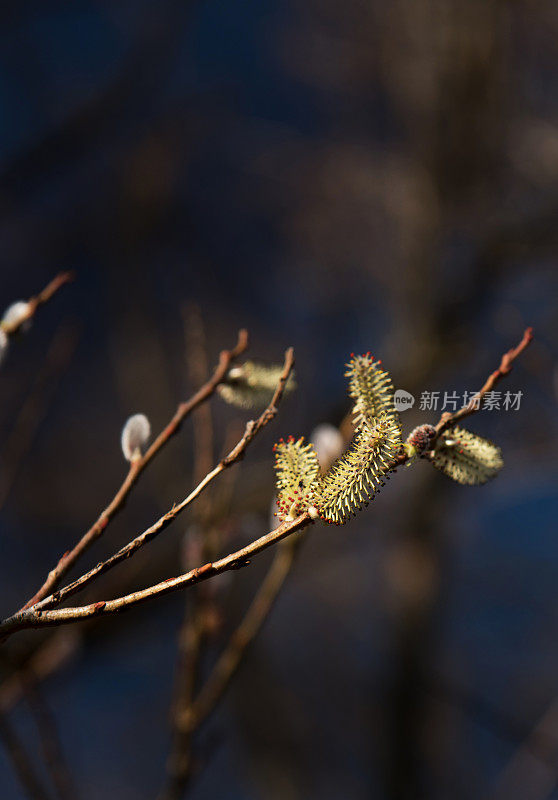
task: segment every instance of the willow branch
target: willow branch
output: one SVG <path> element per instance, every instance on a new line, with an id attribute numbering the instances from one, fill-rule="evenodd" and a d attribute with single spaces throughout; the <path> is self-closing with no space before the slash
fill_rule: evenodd
<path id="1" fill-rule="evenodd" d="M 475 413 L 480 409 L 482 401 L 485 395 L 495 387 L 497 383 L 511 371 L 513 363 L 518 356 L 526 349 L 533 339 L 533 329 L 530 327 L 525 330 L 522 338 L 518 345 L 505 353 L 502 357 L 499 367 L 494 371 L 490 375 L 483 386 L 471 399 L 471 400 L 460 409 L 453 413 L 447 412 L 443 413 L 439 421 L 436 426 L 436 431 L 438 435 L 458 421 Z"/>
<path id="2" fill-rule="evenodd" d="M 12 335 L 34 316 L 39 307 L 49 301 L 54 294 L 65 284 L 71 282 L 74 278 L 73 272 L 62 272 L 49 282 L 45 288 L 36 296 L 30 298 L 27 302 L 27 308 L 25 313 L 17 316 L 19 317 L 11 324 L 4 323 L 1 327 L 8 336 Z"/>
<path id="3" fill-rule="evenodd" d="M 219 574 L 248 566 L 251 558 L 271 546 L 309 525 L 312 520 L 307 511 L 293 521 L 284 522 L 275 529 L 256 540 L 223 558 L 203 565 L 174 578 L 168 579 L 145 589 L 108 601 L 101 601 L 83 606 L 49 610 L 44 611 L 33 607 L 18 613 L 0 623 L 0 635 L 7 635 L 23 629 L 49 627 L 81 621 L 96 617 L 102 617 L 121 612 L 157 597 L 162 596 L 198 583 Z"/>
<path id="4" fill-rule="evenodd" d="M 218 365 L 210 379 L 187 401 L 180 403 L 173 417 L 151 445 L 143 456 L 132 461 L 128 472 L 122 484 L 109 504 L 101 513 L 95 522 L 74 547 L 62 556 L 55 567 L 50 571 L 42 586 L 27 602 L 21 610 L 29 608 L 48 596 L 56 587 L 64 576 L 83 554 L 103 533 L 109 522 L 122 507 L 139 476 L 156 455 L 178 430 L 182 422 L 192 411 L 209 398 L 224 379 L 232 362 L 248 347 L 248 336 L 246 330 L 241 330 L 238 335 L 238 342 L 232 350 L 221 352 Z"/>
<path id="5" fill-rule="evenodd" d="M 292 567 L 300 541 L 297 536 L 280 543 L 271 565 L 244 617 L 230 638 L 198 694 L 194 696 L 194 686 L 190 681 L 184 688 L 188 690 L 182 696 L 182 703 L 176 710 L 173 721 L 175 742 L 167 764 L 168 782 L 159 796 L 159 800 L 180 800 L 191 778 L 194 764 L 192 754 L 192 738 L 196 731 L 213 710 L 227 689 L 247 650 L 263 626 L 279 594 Z M 184 647 L 190 649 L 199 645 L 199 629 L 193 626 L 186 630 L 191 636 L 183 642 Z"/>
<path id="6" fill-rule="evenodd" d="M 175 505 L 151 526 L 108 559 L 100 563 L 71 583 L 27 609 L 32 610 L 52 608 L 82 589 L 97 577 L 131 556 L 138 550 L 164 530 L 184 509 L 188 507 L 221 472 L 243 458 L 246 449 L 257 434 L 275 415 L 287 380 L 294 363 L 292 347 L 286 353 L 284 370 L 275 393 L 269 405 L 258 419 L 247 423 L 244 435 L 231 451 L 197 486 L 184 500 Z"/>
<path id="7" fill-rule="evenodd" d="M 174 765 L 175 769 L 165 793 L 161 796 L 161 800 L 177 800 L 187 785 L 192 769 L 191 744 L 192 736 L 207 717 L 211 714 L 229 686 L 248 649 L 261 630 L 277 599 L 298 555 L 303 539 L 299 536 L 295 536 L 281 543 L 267 572 L 253 600 L 240 623 L 230 638 L 195 699 L 176 720 L 177 728 L 181 732 L 184 750 L 182 759 L 177 759 Z M 322 474 L 331 466 L 331 460 L 321 464 Z"/>
<path id="8" fill-rule="evenodd" d="M 243 437 L 230 452 L 200 483 L 186 499 L 174 506 L 153 525 L 121 549 L 116 554 L 70 584 L 42 601 L 15 614 L 0 624 L 0 635 L 24 628 L 62 624 L 118 611 L 151 598 L 198 582 L 219 573 L 242 566 L 248 557 L 264 549 L 299 528 L 302 520 L 306 525 L 311 518 L 306 513 L 293 522 L 284 524 L 242 549 L 218 561 L 210 562 L 183 575 L 115 600 L 99 602 L 80 607 L 56 610 L 43 610 L 49 606 L 59 603 L 99 575 L 131 555 L 171 523 L 175 517 L 196 498 L 211 481 L 221 472 L 244 457 L 245 450 L 255 437 L 275 416 L 294 362 L 294 351 L 290 348 L 286 351 L 283 371 L 271 402 L 257 420 L 248 422 Z"/>
<path id="9" fill-rule="evenodd" d="M 482 400 L 488 392 L 492 390 L 496 384 L 512 370 L 513 363 L 520 354 L 526 349 L 533 339 L 533 329 L 530 327 L 525 329 L 521 340 L 516 347 L 511 349 L 502 355 L 499 367 L 491 373 L 480 390 L 461 408 L 454 412 L 444 412 L 435 427 L 436 431 L 436 439 L 449 427 L 459 421 L 479 411 L 481 407 Z M 402 450 L 391 466 L 394 470 L 399 466 L 403 465 L 409 461 L 408 455 Z"/>
<path id="10" fill-rule="evenodd" d="M 191 745 L 190 736 L 181 730 L 177 722 L 184 710 L 191 706 L 198 678 L 199 667 L 204 645 L 209 634 L 208 621 L 215 599 L 210 592 L 201 592 L 209 585 L 203 584 L 187 596 L 177 643 L 174 696 L 171 708 L 171 744 L 167 764 L 168 785 L 162 796 L 181 798 L 190 771 L 191 757 Z M 204 326 L 199 309 L 194 306 L 183 312 L 187 358 L 191 380 L 197 383 L 204 380 L 207 374 L 207 352 Z M 213 424 L 210 404 L 206 404 L 195 411 L 194 442 L 194 475 L 198 481 L 212 468 L 214 447 Z M 216 557 L 215 547 L 219 537 L 209 535 L 218 529 L 211 525 L 212 507 L 215 501 L 209 492 L 203 496 L 204 502 L 197 503 L 193 508 L 196 537 L 199 529 L 201 538 L 201 558 L 206 559 Z M 231 446 L 237 442 L 237 436 Z"/>
<path id="11" fill-rule="evenodd" d="M 309 524 L 311 519 L 306 511 L 292 522 L 285 522 L 277 528 L 244 548 L 217 561 L 208 563 L 187 573 L 123 597 L 78 607 L 55 610 L 43 610 L 40 606 L 27 608 L 0 623 L 0 635 L 26 628 L 65 624 L 92 617 L 115 613 L 159 595 L 168 593 L 199 582 L 222 572 L 243 566 L 250 557 Z M 276 412 L 276 403 L 280 398 L 293 361 L 292 351 L 288 351 L 285 368 L 272 402 L 256 422 L 252 421 L 248 423 L 245 434 L 237 445 L 221 463 L 206 477 L 186 500 L 172 509 L 150 528 L 106 562 L 102 562 L 93 572 L 97 574 L 115 563 L 114 559 L 122 560 L 169 523 L 183 507 L 197 496 L 214 477 L 227 466 L 241 458 L 247 445 Z M 527 328 L 519 345 L 502 356 L 499 368 L 492 373 L 476 397 L 481 399 L 504 375 L 508 374 L 515 359 L 528 345 L 532 339 L 532 330 Z M 438 434 L 455 421 L 478 411 L 476 402 L 468 404 L 457 412 L 443 415 L 437 427 Z M 72 592 L 71 587 L 88 582 L 87 574 L 64 589 Z M 63 599 L 61 592 L 46 599 L 49 603 L 56 603 Z M 393 469 L 409 459 L 403 455 L 394 463 Z"/>
<path id="12" fill-rule="evenodd" d="M 198 693 L 194 696 L 194 684 L 190 677 L 185 682 L 188 691 L 184 693 L 181 704 L 176 704 L 174 716 L 174 743 L 167 765 L 168 782 L 159 796 L 159 800 L 179 800 L 183 795 L 192 776 L 195 763 L 192 753 L 194 735 L 202 723 L 213 711 L 227 690 L 248 649 L 261 630 L 279 595 L 300 551 L 301 536 L 294 536 L 280 543 L 270 566 L 243 618 L 226 643 L 220 655 Z M 189 653 L 193 652 L 200 641 L 200 631 L 193 629 L 184 641 L 190 646 Z M 322 474 L 328 469 L 334 459 L 321 463 Z"/>

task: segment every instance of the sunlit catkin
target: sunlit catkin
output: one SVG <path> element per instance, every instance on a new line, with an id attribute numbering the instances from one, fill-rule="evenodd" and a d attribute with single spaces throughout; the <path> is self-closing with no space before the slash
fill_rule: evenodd
<path id="1" fill-rule="evenodd" d="M 291 436 L 286 440 L 282 439 L 274 446 L 278 512 L 277 516 L 284 521 L 289 521 L 294 519 L 313 504 L 314 493 L 316 488 L 316 481 L 319 471 L 319 463 L 312 444 L 304 444 L 304 436 L 296 440 Z"/>
<path id="2" fill-rule="evenodd" d="M 461 484 L 472 485 L 484 484 L 498 473 L 503 465 L 501 450 L 492 442 L 455 425 L 441 434 L 436 443 L 431 459 L 434 466 L 455 481 Z"/>
<path id="3" fill-rule="evenodd" d="M 362 425 L 358 428 L 348 449 L 330 468 L 320 479 L 315 494 L 315 504 L 319 515 L 324 521 L 342 524 L 353 514 L 369 501 L 383 484 L 383 477 L 388 470 L 391 463 L 401 448 L 401 439 L 400 430 L 397 420 L 389 414 L 382 412 L 379 416 Z"/>
<path id="4" fill-rule="evenodd" d="M 379 417 L 383 412 L 397 418 L 397 414 L 393 403 L 394 387 L 389 373 L 380 367 L 381 361 L 375 361 L 374 357 L 368 354 L 356 355 L 352 354 L 345 373 L 349 380 L 348 394 L 354 401 L 353 412 L 353 421 L 356 426 L 367 420 Z"/>

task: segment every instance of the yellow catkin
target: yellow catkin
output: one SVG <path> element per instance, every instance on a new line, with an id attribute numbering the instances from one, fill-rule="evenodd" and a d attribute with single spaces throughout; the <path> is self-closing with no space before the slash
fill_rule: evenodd
<path id="1" fill-rule="evenodd" d="M 393 404 L 394 389 L 389 374 L 368 354 L 357 356 L 351 355 L 346 375 L 349 379 L 349 395 L 354 402 L 353 411 L 355 434 L 347 450 L 323 475 L 319 476 L 319 466 L 315 453 L 311 447 L 291 438 L 276 445 L 276 460 L 279 518 L 290 519 L 305 510 L 327 522 L 342 524 L 372 498 L 384 481 L 402 447 L 401 432 L 398 415 Z"/>
<path id="2" fill-rule="evenodd" d="M 356 427 L 366 420 L 378 418 L 381 413 L 385 413 L 397 419 L 398 416 L 393 403 L 394 387 L 389 373 L 380 367 L 381 361 L 376 360 L 369 353 L 362 355 L 352 355 L 347 367 L 346 376 L 349 380 L 349 396 L 354 400 L 353 413 L 353 421 Z"/>
<path id="3" fill-rule="evenodd" d="M 297 440 L 290 436 L 287 440 L 281 440 L 274 446 L 275 458 L 276 482 L 278 494 L 277 501 L 278 509 L 277 516 L 283 520 L 291 520 L 295 518 L 313 504 L 313 499 L 319 468 L 317 456 L 311 444 L 304 444 L 304 436 Z"/>
<path id="4" fill-rule="evenodd" d="M 262 407 L 268 404 L 271 399 L 276 388 L 283 370 L 283 365 L 266 365 L 251 361 L 246 361 L 245 363 L 230 370 L 224 382 L 218 386 L 217 390 L 222 399 L 228 403 L 241 408 L 249 408 Z M 297 387 L 292 373 L 285 386 L 284 392 L 289 393 Z"/>
<path id="5" fill-rule="evenodd" d="M 457 426 L 447 430 L 439 437 L 432 455 L 431 459 L 434 466 L 449 477 L 460 484 L 473 485 L 484 484 L 498 473 L 503 465 L 501 450 L 492 442 Z"/>
<path id="6" fill-rule="evenodd" d="M 389 469 L 390 464 L 401 448 L 401 437 L 399 425 L 392 415 L 382 412 L 378 416 L 359 426 L 347 451 L 336 461 L 319 481 L 314 496 L 314 504 L 318 510 L 318 514 L 324 521 L 342 524 L 353 514 L 369 501 L 383 484 L 383 477 Z"/>

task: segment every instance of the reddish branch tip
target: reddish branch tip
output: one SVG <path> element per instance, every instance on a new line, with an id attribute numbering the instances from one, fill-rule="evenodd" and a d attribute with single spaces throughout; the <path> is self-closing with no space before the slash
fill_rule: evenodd
<path id="1" fill-rule="evenodd" d="M 509 350 L 503 357 L 498 372 L 502 374 L 507 374 L 511 369 L 512 363 L 519 354 L 529 345 L 533 338 L 533 328 L 528 326 L 525 330 L 521 341 L 517 347 Z"/>

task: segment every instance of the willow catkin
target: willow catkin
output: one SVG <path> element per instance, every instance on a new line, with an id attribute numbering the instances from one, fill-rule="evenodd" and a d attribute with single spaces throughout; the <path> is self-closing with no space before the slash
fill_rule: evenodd
<path id="1" fill-rule="evenodd" d="M 472 485 L 484 484 L 498 473 L 504 464 L 500 448 L 490 441 L 455 425 L 441 434 L 437 441 L 430 460 L 436 468 L 455 481 L 461 484 Z"/>
<path id="2" fill-rule="evenodd" d="M 314 503 L 319 515 L 324 521 L 342 524 L 353 514 L 369 501 L 383 484 L 383 477 L 389 469 L 390 464 L 401 448 L 401 437 L 398 421 L 383 411 L 379 416 L 363 424 L 358 428 L 348 449 L 330 468 L 320 479 L 314 494 Z"/>
<path id="3" fill-rule="evenodd" d="M 277 515 L 283 520 L 291 520 L 307 509 L 312 504 L 319 468 L 319 463 L 315 450 L 311 444 L 304 444 L 304 436 L 296 440 L 292 436 L 285 440 L 281 439 L 274 447 L 278 510 Z"/>
<path id="4" fill-rule="evenodd" d="M 247 361 L 243 364 L 230 369 L 224 381 L 218 386 L 217 390 L 222 399 L 226 402 L 237 407 L 248 409 L 265 406 L 269 403 L 278 384 L 283 370 L 283 365 L 266 365 L 251 361 Z M 285 385 L 284 392 L 288 393 L 297 388 L 292 372 Z"/>
<path id="5" fill-rule="evenodd" d="M 377 418 L 383 412 L 397 419 L 398 416 L 393 403 L 394 387 L 389 373 L 380 367 L 381 361 L 375 361 L 374 357 L 368 353 L 361 355 L 352 354 L 345 374 L 349 381 L 348 394 L 354 400 L 353 412 L 353 421 L 356 427 L 368 419 Z"/>
<path id="6" fill-rule="evenodd" d="M 141 448 L 145 445 L 149 438 L 151 431 L 151 427 L 148 418 L 143 414 L 136 414 L 128 418 L 122 430 L 121 439 L 121 446 L 125 459 L 131 462 L 141 457 Z"/>
<path id="7" fill-rule="evenodd" d="M 281 459 L 278 472 L 279 516 L 283 519 L 290 519 L 305 510 L 327 522 L 342 524 L 374 496 L 402 446 L 399 418 L 393 404 L 393 385 L 390 377 L 369 354 L 358 356 L 352 354 L 346 375 L 349 379 L 349 395 L 354 402 L 353 411 L 356 429 L 348 449 L 321 476 L 318 460 L 314 451 L 291 437 L 285 445 L 276 445 Z"/>

